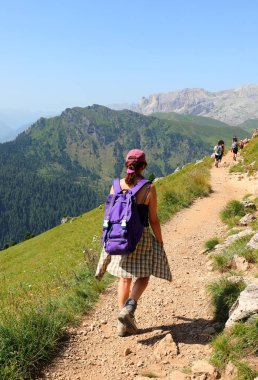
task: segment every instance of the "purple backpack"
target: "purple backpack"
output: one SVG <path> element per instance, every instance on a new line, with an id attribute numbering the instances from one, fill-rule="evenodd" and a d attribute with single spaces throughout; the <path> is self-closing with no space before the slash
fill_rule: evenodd
<path id="1" fill-rule="evenodd" d="M 143 233 L 144 226 L 141 222 L 138 212 L 136 200 L 136 194 L 145 184 L 150 183 L 147 179 L 142 179 L 132 188 L 125 193 L 122 192 L 119 179 L 114 179 L 113 183 L 114 193 L 108 196 L 106 202 L 106 209 L 104 218 L 102 240 L 103 247 L 108 254 L 113 255 L 124 255 L 132 253 L 135 249 Z"/>

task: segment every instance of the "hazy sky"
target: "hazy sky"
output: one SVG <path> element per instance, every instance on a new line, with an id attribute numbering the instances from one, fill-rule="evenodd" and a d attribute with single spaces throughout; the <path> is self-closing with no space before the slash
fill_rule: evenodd
<path id="1" fill-rule="evenodd" d="M 90 105 L 94 103 L 102 104 L 119 103 L 139 101 L 141 97 L 157 92 L 166 92 L 187 87 L 201 87 L 212 91 L 235 87 L 247 83 L 258 83 L 258 0 L 218 0 L 214 1 L 200 0 L 81 0 L 46 0 L 42 1 L 28 0 L 0 0 L 0 109 L 15 109 L 46 114 L 57 113 L 68 107 Z"/>

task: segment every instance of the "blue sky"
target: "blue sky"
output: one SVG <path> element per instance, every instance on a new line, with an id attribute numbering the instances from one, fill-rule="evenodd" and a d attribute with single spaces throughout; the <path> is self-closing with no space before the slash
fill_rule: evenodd
<path id="1" fill-rule="evenodd" d="M 167 0 L 97 0 L 93 1 L 81 0 L 66 1 L 52 0 L 37 1 L 33 0 L 0 0 L 0 111 L 18 110 L 22 113 L 49 115 L 61 112 L 66 107 L 90 105 L 94 103 L 103 104 L 137 102 L 143 96 L 158 92 L 166 92 L 187 87 L 200 87 L 213 91 L 235 87 L 249 83 L 258 83 L 258 2 L 254 0 L 239 1 Z"/>

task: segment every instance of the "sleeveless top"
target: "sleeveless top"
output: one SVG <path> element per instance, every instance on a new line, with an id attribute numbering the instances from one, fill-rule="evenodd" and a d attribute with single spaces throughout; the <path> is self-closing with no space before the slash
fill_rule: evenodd
<path id="1" fill-rule="evenodd" d="M 148 227 L 149 225 L 149 206 L 145 204 L 137 204 L 137 207 L 139 215 L 141 222 L 144 226 L 144 227 Z"/>
<path id="2" fill-rule="evenodd" d="M 141 201 L 143 203 L 138 203 L 137 206 L 138 211 L 141 223 L 145 226 L 143 227 L 148 227 L 149 225 L 149 206 L 145 204 L 144 203 L 147 196 L 149 192 L 150 188 L 150 186 L 147 186 L 145 193 Z"/>

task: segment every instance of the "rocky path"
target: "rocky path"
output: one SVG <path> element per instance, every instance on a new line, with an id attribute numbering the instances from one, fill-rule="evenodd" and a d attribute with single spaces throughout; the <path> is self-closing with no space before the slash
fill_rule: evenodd
<path id="1" fill-rule="evenodd" d="M 257 181 L 250 181 L 245 177 L 240 180 L 238 175 L 229 175 L 226 167 L 212 169 L 211 181 L 213 192 L 208 198 L 199 199 L 189 208 L 182 211 L 172 218 L 163 228 L 165 247 L 173 273 L 173 279 L 172 284 L 152 277 L 148 287 L 139 303 L 136 314 L 136 318 L 141 331 L 140 335 L 120 338 L 115 335 L 117 310 L 116 291 L 116 283 L 112 286 L 102 295 L 96 307 L 83 321 L 80 327 L 72 333 L 69 343 L 60 356 L 45 374 L 44 379 L 84 380 L 126 380 L 135 379 L 148 374 L 153 374 L 168 378 L 180 380 L 182 375 L 171 377 L 171 373 L 178 369 L 186 372 L 195 360 L 204 359 L 208 357 L 211 350 L 209 343 L 215 331 L 212 319 L 212 315 L 206 290 L 206 285 L 213 280 L 216 275 L 206 269 L 206 255 L 202 253 L 205 241 L 212 237 L 225 234 L 226 228 L 219 220 L 219 212 L 230 199 L 241 199 L 245 194 L 258 192 Z"/>

